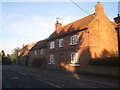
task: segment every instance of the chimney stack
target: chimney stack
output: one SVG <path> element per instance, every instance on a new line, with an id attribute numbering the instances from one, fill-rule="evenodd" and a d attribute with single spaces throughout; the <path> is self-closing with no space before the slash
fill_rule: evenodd
<path id="1" fill-rule="evenodd" d="M 62 24 L 57 21 L 55 25 L 55 30 L 57 30 L 61 28 L 62 26 Z"/>
<path id="2" fill-rule="evenodd" d="M 119 15 L 118 13 L 118 17 L 120 17 Z"/>
<path id="3" fill-rule="evenodd" d="M 116 15 L 118 16 L 114 18 L 114 20 L 118 25 L 120 22 L 120 18 L 119 14 Z"/>
<path id="4" fill-rule="evenodd" d="M 22 48 L 25 46 L 23 43 Z"/>
<path id="5" fill-rule="evenodd" d="M 98 15 L 103 14 L 104 13 L 104 9 L 103 5 L 99 2 L 97 2 L 97 4 L 95 6 L 95 14 Z"/>

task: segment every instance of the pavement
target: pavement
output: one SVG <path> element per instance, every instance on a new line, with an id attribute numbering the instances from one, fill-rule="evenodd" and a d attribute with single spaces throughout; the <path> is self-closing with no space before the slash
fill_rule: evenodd
<path id="1" fill-rule="evenodd" d="M 65 72 L 60 70 L 56 70 L 46 69 L 35 67 L 24 66 L 14 65 L 3 65 L 2 71 L 3 75 L 2 79 L 3 77 L 2 83 L 3 83 L 2 87 L 3 89 L 6 88 L 118 88 L 120 85 L 118 85 L 118 80 L 116 78 L 108 77 L 103 77 L 90 75 L 84 74 L 72 74 L 68 72 Z"/>

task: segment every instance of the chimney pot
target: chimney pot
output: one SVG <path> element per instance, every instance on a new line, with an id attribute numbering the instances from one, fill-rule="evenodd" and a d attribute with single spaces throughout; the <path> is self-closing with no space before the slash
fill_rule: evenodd
<path id="1" fill-rule="evenodd" d="M 97 3 L 100 4 L 99 0 Z"/>
<path id="2" fill-rule="evenodd" d="M 55 30 L 57 30 L 61 28 L 62 26 L 62 24 L 58 22 L 58 19 L 55 25 Z"/>
<path id="3" fill-rule="evenodd" d="M 118 16 L 119 18 L 119 13 Z"/>
<path id="4" fill-rule="evenodd" d="M 95 14 L 98 15 L 103 14 L 104 13 L 103 6 L 100 2 L 97 2 L 96 6 L 95 4 Z"/>

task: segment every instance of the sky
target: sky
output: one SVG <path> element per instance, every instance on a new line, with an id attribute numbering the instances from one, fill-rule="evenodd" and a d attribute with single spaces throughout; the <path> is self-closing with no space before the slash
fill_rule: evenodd
<path id="1" fill-rule="evenodd" d="M 20 47 L 21 49 L 23 43 L 24 45 L 33 43 L 31 42 L 35 42 L 48 38 L 55 30 L 55 28 L 56 18 L 60 18 L 62 19 L 58 21 L 63 24 L 62 25 L 62 26 L 66 25 L 72 22 L 82 18 L 86 16 L 88 16 L 88 14 L 83 11 L 71 2 L 72 1 L 66 2 L 47 2 L 49 1 L 43 2 L 14 2 L 10 1 L 8 2 L 0 2 L 0 13 L 1 11 L 0 18 L 0 41 L 0 51 L 3 50 L 7 53 L 10 54 L 11 54 L 14 49 L 15 48 Z M 112 19 L 117 16 L 118 12 L 118 2 L 101 2 L 104 6 L 104 10 L 106 14 L 111 21 L 115 21 Z M 97 2 L 98 1 L 93 1 L 95 2 L 76 2 L 77 4 L 90 14 L 94 13 L 94 7 Z"/>

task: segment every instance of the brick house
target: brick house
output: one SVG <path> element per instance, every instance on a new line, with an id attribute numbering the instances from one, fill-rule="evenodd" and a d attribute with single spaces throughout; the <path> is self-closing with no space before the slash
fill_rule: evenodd
<path id="1" fill-rule="evenodd" d="M 30 50 L 29 55 L 29 65 L 34 66 L 46 67 L 47 63 L 46 58 L 47 51 L 46 53 L 47 48 L 46 50 L 47 47 L 46 40 L 40 40 L 42 41 L 38 41 Z"/>
<path id="2" fill-rule="evenodd" d="M 99 2 L 95 5 L 95 13 L 78 20 L 67 25 L 62 27 L 62 24 L 57 21 L 56 25 L 55 23 L 56 30 L 50 35 L 46 41 L 47 43 L 47 52 L 46 57 L 48 61 L 48 67 L 52 67 L 71 66 L 80 66 L 81 71 L 82 70 L 84 70 L 87 68 L 88 62 L 89 59 L 92 58 L 111 57 L 119 55 L 118 54 L 117 34 L 117 33 L 115 30 L 116 25 L 111 22 L 106 15 L 104 11 L 103 5 Z"/>
<path id="3" fill-rule="evenodd" d="M 33 45 L 27 44 L 29 45 L 24 45 L 24 43 L 22 47 L 18 52 L 18 62 L 19 64 L 28 65 L 28 60 L 25 58 L 28 58 L 28 54 L 30 49 L 31 49 Z"/>
<path id="4" fill-rule="evenodd" d="M 88 66 L 88 60 L 91 58 L 96 58 L 111 57 L 118 56 L 118 40 L 117 35 L 118 35 L 115 29 L 117 26 L 118 25 L 114 22 L 111 22 L 106 15 L 104 11 L 103 5 L 99 2 L 95 5 L 95 13 L 94 13 L 76 21 L 71 23 L 67 25 L 62 27 L 62 24 L 57 21 L 55 25 L 55 30 L 47 39 L 40 41 L 35 44 L 33 48 L 30 49 L 29 56 L 29 65 L 34 65 L 51 68 L 56 68 L 63 67 L 67 68 L 72 67 L 78 67 L 80 66 L 79 70 L 86 70 Z"/>

